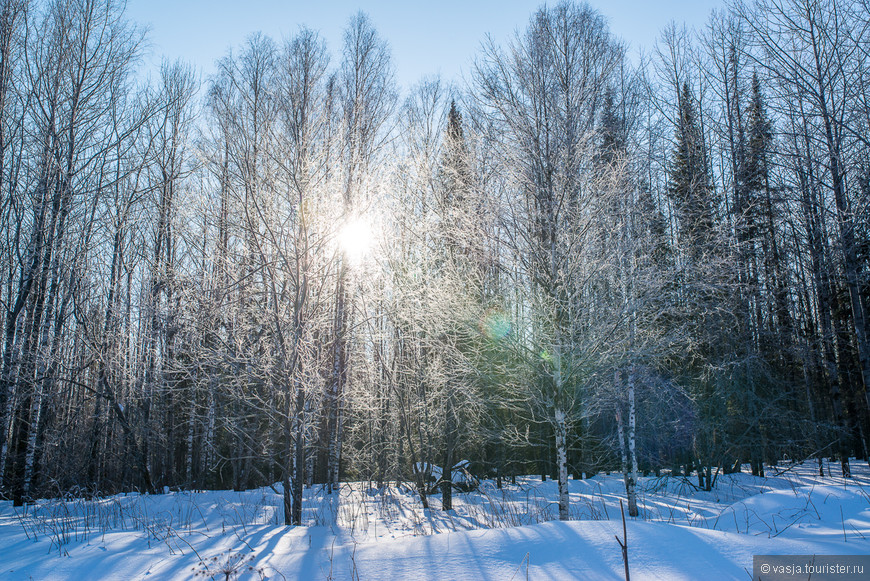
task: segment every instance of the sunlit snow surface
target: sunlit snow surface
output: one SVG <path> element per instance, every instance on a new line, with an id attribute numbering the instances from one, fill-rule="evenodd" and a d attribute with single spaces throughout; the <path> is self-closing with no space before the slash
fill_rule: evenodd
<path id="1" fill-rule="evenodd" d="M 600 475 L 587 481 L 569 481 L 572 522 L 557 523 L 557 483 L 528 477 L 498 490 L 493 481 L 485 481 L 478 492 L 454 494 L 454 511 L 442 513 L 439 495 L 430 497 L 432 509 L 424 512 L 413 489 L 395 484 L 378 491 L 367 483 L 346 484 L 330 498 L 318 486 L 305 491 L 304 527 L 282 527 L 281 497 L 269 487 L 245 492 L 177 492 L 155 496 L 121 495 L 98 500 L 42 501 L 24 511 L 0 501 L 0 579 L 312 579 L 472 579 L 476 580 L 543 579 L 624 579 L 621 552 L 614 535 L 622 535 L 618 498 L 625 492 L 621 475 Z M 641 478 L 640 487 L 641 516 L 627 522 L 631 579 L 749 579 L 753 554 L 870 554 L 870 471 L 865 463 L 853 462 L 854 478 L 818 477 L 815 463 L 768 470 L 768 478 L 756 478 L 744 473 L 719 477 L 713 492 L 697 491 L 694 478 Z"/>

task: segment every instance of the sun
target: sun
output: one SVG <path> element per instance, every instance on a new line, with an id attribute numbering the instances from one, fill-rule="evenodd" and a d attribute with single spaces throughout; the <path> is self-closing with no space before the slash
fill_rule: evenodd
<path id="1" fill-rule="evenodd" d="M 338 245 L 342 253 L 351 264 L 359 264 L 365 260 L 371 253 L 374 242 L 374 235 L 372 226 L 370 222 L 362 217 L 354 217 L 347 221 L 340 229 L 338 235 Z"/>

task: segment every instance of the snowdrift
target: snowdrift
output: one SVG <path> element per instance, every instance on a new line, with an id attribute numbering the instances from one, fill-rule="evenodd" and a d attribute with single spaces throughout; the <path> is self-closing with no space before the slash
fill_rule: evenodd
<path id="1" fill-rule="evenodd" d="M 621 550 L 614 536 L 622 534 L 619 507 L 623 479 L 617 474 L 570 482 L 572 522 L 556 522 L 556 483 L 524 478 L 501 490 L 485 480 L 477 491 L 454 495 L 454 511 L 422 510 L 415 492 L 401 483 L 375 490 L 365 483 L 344 484 L 340 492 L 328 496 L 316 486 L 306 490 L 305 527 L 283 527 L 280 495 L 269 487 L 247 492 L 180 492 L 151 496 L 133 494 L 97 499 L 46 500 L 22 510 L 0 502 L 0 544 L 4 549 L 0 580 L 128 579 L 460 579 L 495 580 L 524 579 L 623 579 Z M 685 478 L 641 479 L 641 516 L 628 522 L 629 557 L 632 579 L 748 579 L 754 554 L 870 554 L 870 484 L 867 467 L 856 467 L 854 479 L 814 477 L 814 467 L 798 466 L 781 475 L 761 479 L 743 473 L 721 477 L 715 491 L 699 491 Z"/>

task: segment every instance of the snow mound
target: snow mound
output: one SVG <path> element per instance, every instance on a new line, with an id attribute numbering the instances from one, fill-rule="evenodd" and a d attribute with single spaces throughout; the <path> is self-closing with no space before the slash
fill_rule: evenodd
<path id="1" fill-rule="evenodd" d="M 862 487 L 847 487 L 832 485 L 803 486 L 792 489 L 776 490 L 752 496 L 729 506 L 722 511 L 713 526 L 718 530 L 728 531 L 758 536 L 779 537 L 796 539 L 819 538 L 838 539 L 848 543 L 849 537 L 860 536 L 870 527 L 870 493 Z"/>

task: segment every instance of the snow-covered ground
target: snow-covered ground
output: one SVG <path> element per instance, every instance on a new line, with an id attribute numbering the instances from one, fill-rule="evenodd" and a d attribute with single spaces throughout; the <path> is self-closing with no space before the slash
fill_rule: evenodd
<path id="1" fill-rule="evenodd" d="M 89 501 L 79 499 L 42 501 L 24 510 L 0 501 L 0 579 L 45 580 L 76 579 L 360 579 L 451 579 L 497 580 L 524 579 L 624 579 L 622 553 L 614 535 L 622 536 L 619 501 L 625 491 L 620 474 L 570 482 L 572 522 L 557 522 L 557 483 L 528 477 L 499 490 L 492 481 L 484 481 L 478 491 L 454 495 L 454 511 L 442 513 L 438 495 L 431 497 L 433 509 L 424 512 L 413 489 L 400 484 L 377 490 L 365 483 L 344 484 L 339 493 L 327 497 L 320 488 L 306 489 L 304 527 L 284 527 L 280 496 L 271 487 L 245 492 L 175 492 L 153 496 L 130 494 Z M 756 478 L 744 473 L 720 477 L 712 492 L 698 491 L 692 478 L 644 478 L 639 482 L 641 515 L 627 522 L 629 559 L 632 579 L 750 579 L 753 554 L 870 554 L 870 471 L 866 464 L 853 463 L 854 478 L 817 477 L 815 464 L 795 465 L 781 473 L 770 470 L 767 478 Z"/>

